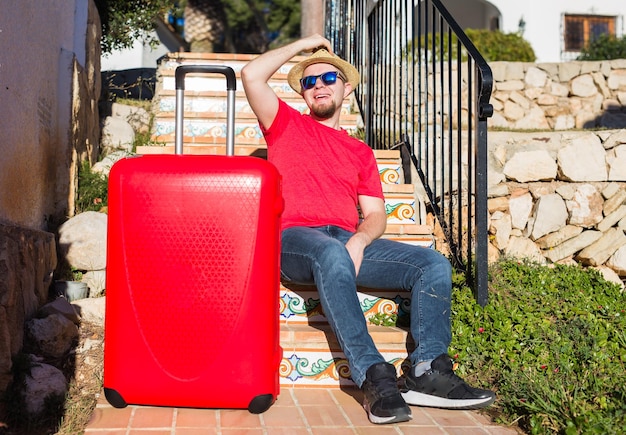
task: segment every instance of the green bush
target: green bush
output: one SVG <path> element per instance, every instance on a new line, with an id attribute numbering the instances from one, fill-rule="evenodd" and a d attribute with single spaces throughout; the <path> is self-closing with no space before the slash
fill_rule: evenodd
<path id="1" fill-rule="evenodd" d="M 75 206 L 77 214 L 86 211 L 99 211 L 107 206 L 108 188 L 108 178 L 101 174 L 92 171 L 88 161 L 84 161 L 79 169 L 78 192 Z"/>
<path id="2" fill-rule="evenodd" d="M 488 62 L 501 61 L 535 62 L 536 58 L 534 51 L 528 41 L 524 40 L 522 36 L 516 33 L 504 33 L 500 31 L 491 31 L 484 29 L 467 29 L 466 34 L 474 44 L 478 50 Z"/>
<path id="3" fill-rule="evenodd" d="M 536 57 L 531 45 L 518 34 L 514 33 L 504 33 L 500 31 L 492 31 L 484 29 L 465 29 L 467 35 L 487 62 L 500 61 L 534 62 Z M 458 56 L 457 43 L 458 39 L 455 34 L 452 34 L 452 39 L 449 44 L 449 38 L 447 33 L 443 33 L 443 41 L 440 33 L 434 34 L 430 33 L 421 37 L 420 44 L 422 50 L 428 50 L 432 52 L 434 45 L 435 58 L 439 59 L 443 56 L 444 61 L 448 59 L 448 47 L 451 48 L 451 58 L 455 60 Z M 417 48 L 414 41 L 410 41 L 405 49 L 405 53 L 412 59 L 412 50 Z M 461 49 L 461 57 L 464 62 L 467 58 L 466 49 Z"/>
<path id="4" fill-rule="evenodd" d="M 604 34 L 596 38 L 588 45 L 581 50 L 578 60 L 599 60 L 622 59 L 626 59 L 626 36 L 618 39 L 613 35 Z"/>
<path id="5" fill-rule="evenodd" d="M 626 294 L 616 285 L 605 281 L 599 272 L 578 267 L 557 265 L 552 268 L 507 259 L 495 265 L 490 274 L 490 297 L 488 305 L 483 308 L 475 303 L 470 289 L 461 285 L 455 288 L 453 298 L 452 326 L 453 338 L 451 352 L 460 364 L 458 373 L 472 383 L 495 389 L 499 398 L 492 410 L 498 421 L 508 424 L 518 422 L 523 429 L 533 434 L 626 433 Z"/>

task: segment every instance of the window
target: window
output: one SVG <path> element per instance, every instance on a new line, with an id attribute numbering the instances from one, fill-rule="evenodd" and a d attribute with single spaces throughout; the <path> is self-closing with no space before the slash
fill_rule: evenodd
<path id="1" fill-rule="evenodd" d="M 605 34 L 610 34 L 615 35 L 615 28 L 616 18 L 612 16 L 586 15 L 564 15 L 564 39 L 565 51 L 573 51 L 578 52 L 590 42 L 599 36 Z"/>

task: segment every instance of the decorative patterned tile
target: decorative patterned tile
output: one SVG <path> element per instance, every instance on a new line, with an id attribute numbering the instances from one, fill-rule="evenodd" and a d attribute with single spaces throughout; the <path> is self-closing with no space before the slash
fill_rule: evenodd
<path id="1" fill-rule="evenodd" d="M 221 121 L 210 121 L 206 120 L 186 119 L 183 125 L 183 135 L 187 137 L 204 138 L 226 137 L 226 123 Z M 257 122 L 243 123 L 240 122 L 235 124 L 235 138 L 257 138 L 261 139 L 263 137 Z M 155 139 L 158 141 L 160 136 L 171 136 L 175 134 L 175 120 L 156 119 L 153 130 Z"/>
<path id="2" fill-rule="evenodd" d="M 184 111 L 187 113 L 204 113 L 208 112 L 213 113 L 226 113 L 227 109 L 227 102 L 225 98 L 201 97 L 184 98 Z M 174 112 L 176 105 L 176 98 L 173 96 L 169 96 L 160 98 L 159 109 L 162 112 Z M 236 113 L 253 113 L 247 100 L 236 100 L 235 105 L 235 109 Z"/>
<path id="3" fill-rule="evenodd" d="M 286 352 L 281 362 L 279 372 L 281 387 L 304 387 L 309 386 L 324 387 L 354 386 L 347 360 L 342 352 L 322 352 L 303 349 L 289 354 Z M 397 353 L 386 352 L 382 354 L 387 361 L 395 366 L 399 375 L 411 365 L 406 361 L 407 353 L 395 352 Z"/>
<path id="4" fill-rule="evenodd" d="M 416 218 L 415 199 L 412 195 L 408 196 L 386 195 L 385 200 L 385 205 L 387 216 L 387 224 L 416 224 Z"/>
<path id="5" fill-rule="evenodd" d="M 226 90 L 225 79 L 222 77 L 205 75 L 207 76 L 186 76 L 185 81 L 185 90 L 189 92 L 218 91 L 222 92 Z M 175 78 L 174 76 L 163 76 L 162 81 L 163 90 L 171 91 L 175 91 L 176 87 Z M 237 89 L 241 89 L 241 84 L 239 81 L 235 84 Z"/>
<path id="6" fill-rule="evenodd" d="M 319 323 L 327 321 L 322 309 L 317 291 L 313 290 L 295 291 L 281 287 L 279 305 L 279 312 L 280 320 L 289 323 L 297 322 L 306 323 Z M 410 296 L 409 292 L 396 291 L 373 291 L 366 293 L 360 291 L 357 293 L 361 306 L 361 308 L 366 318 L 379 314 L 396 314 L 400 317 L 408 316 L 410 309 Z"/>
<path id="7" fill-rule="evenodd" d="M 377 164 L 380 177 L 382 183 L 387 184 L 399 184 L 403 182 L 402 167 L 400 163 L 391 161 L 378 161 Z"/>

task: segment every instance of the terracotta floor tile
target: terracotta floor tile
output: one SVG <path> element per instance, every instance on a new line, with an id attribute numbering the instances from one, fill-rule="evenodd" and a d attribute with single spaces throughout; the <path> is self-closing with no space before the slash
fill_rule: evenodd
<path id="1" fill-rule="evenodd" d="M 488 435 L 484 428 L 480 427 L 449 427 L 445 429 L 451 435 Z"/>
<path id="2" fill-rule="evenodd" d="M 390 425 L 372 425 L 362 407 L 362 393 L 354 387 L 341 389 L 311 388 L 283 388 L 275 403 L 265 413 L 258 415 L 252 414 L 245 410 L 226 409 L 222 410 L 183 408 L 170 408 L 131 406 L 121 409 L 112 408 L 106 401 L 100 400 L 85 431 L 85 435 L 260 435 L 436 435 L 452 434 L 473 435 L 515 435 L 519 433 L 516 429 L 495 425 L 486 414 L 469 411 L 442 410 L 430 408 L 412 407 L 413 421 Z"/>
<path id="3" fill-rule="evenodd" d="M 421 407 L 411 406 L 412 419 L 409 423 L 410 425 L 421 426 L 436 426 L 436 423 L 432 417 L 428 413 L 426 409 Z"/>
<path id="4" fill-rule="evenodd" d="M 131 428 L 156 428 L 171 429 L 173 425 L 174 412 L 174 408 L 139 407 L 136 407 L 132 415 L 131 422 Z"/>
<path id="5" fill-rule="evenodd" d="M 176 417 L 176 421 L 175 425 L 178 431 L 179 428 L 215 428 L 217 425 L 217 414 L 219 411 L 214 410 L 198 409 L 182 408 L 177 410 Z"/>
<path id="6" fill-rule="evenodd" d="M 229 428 L 225 428 L 221 430 L 221 434 L 224 435 L 261 435 L 264 433 L 262 428 L 235 428 L 231 429 Z"/>
<path id="7" fill-rule="evenodd" d="M 398 429 L 400 434 L 405 435 L 447 435 L 448 433 L 445 429 L 437 426 L 410 426 L 398 425 Z"/>
<path id="8" fill-rule="evenodd" d="M 127 433 L 127 429 L 96 429 L 86 428 L 85 433 L 85 435 L 126 435 Z"/>
<path id="9" fill-rule="evenodd" d="M 368 426 L 356 426 L 354 429 L 355 433 L 359 435 L 398 435 L 399 433 L 397 427 L 395 427 L 399 425 L 375 425 L 371 424 Z"/>
<path id="10" fill-rule="evenodd" d="M 304 427 L 267 427 L 266 430 L 267 435 L 309 435 L 308 429 Z M 338 433 L 334 435 L 339 435 Z"/>
<path id="11" fill-rule="evenodd" d="M 303 411 L 307 424 L 311 427 L 338 426 L 344 427 L 348 425 L 348 421 L 344 415 L 335 404 L 330 404 L 322 405 L 316 404 L 318 405 L 306 405 L 301 407 Z"/>
<path id="12" fill-rule="evenodd" d="M 347 435 L 358 434 L 353 428 L 349 427 L 343 427 L 339 428 L 335 427 L 331 428 L 321 427 L 313 427 L 310 432 L 314 435 Z"/>
<path id="13" fill-rule="evenodd" d="M 512 435 L 521 434 L 524 433 L 520 430 L 514 428 L 502 426 L 498 426 L 492 425 L 490 426 L 486 426 L 485 429 L 490 435 Z"/>
<path id="14" fill-rule="evenodd" d="M 294 406 L 294 401 L 291 392 L 292 389 L 288 388 L 282 388 L 275 402 L 272 406 L 273 407 L 290 406 Z"/>
<path id="15" fill-rule="evenodd" d="M 147 429 L 149 430 L 143 429 L 133 429 L 128 432 L 128 435 L 171 435 L 171 428 L 170 430 L 158 429 Z"/>
<path id="16" fill-rule="evenodd" d="M 322 388 L 312 388 L 310 389 L 292 389 L 294 397 L 295 402 L 300 406 L 307 405 L 326 405 L 332 403 L 331 394 L 328 389 Z"/>
<path id="17" fill-rule="evenodd" d="M 266 427 L 304 427 L 305 423 L 297 406 L 293 406 L 291 407 L 282 407 L 270 408 L 269 410 L 262 414 L 262 419 Z"/>
<path id="18" fill-rule="evenodd" d="M 105 406 L 106 407 L 97 407 L 92 414 L 89 424 L 89 428 L 105 428 L 109 429 L 126 428 L 128 427 L 131 415 L 132 408 L 117 409 Z"/>
<path id="19" fill-rule="evenodd" d="M 368 415 L 362 407 L 343 407 L 342 405 L 341 409 L 348 419 L 352 425 L 357 426 L 369 426 L 373 424 L 369 422 Z"/>
<path id="20" fill-rule="evenodd" d="M 261 428 L 261 423 L 260 416 L 256 414 L 252 414 L 246 410 L 221 410 L 219 413 L 219 426 L 222 428 Z"/>
<path id="21" fill-rule="evenodd" d="M 481 426 L 467 411 L 454 410 L 428 409 L 426 412 L 440 425 L 446 427 L 465 426 L 463 427 Z"/>
<path id="22" fill-rule="evenodd" d="M 214 428 L 177 428 L 175 432 L 176 435 L 217 435 L 217 428 L 213 427 Z"/>

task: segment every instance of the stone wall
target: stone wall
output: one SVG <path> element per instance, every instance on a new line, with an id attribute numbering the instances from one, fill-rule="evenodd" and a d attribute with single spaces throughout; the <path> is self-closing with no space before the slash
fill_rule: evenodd
<path id="1" fill-rule="evenodd" d="M 0 77 L 0 295 L 0 398 L 11 381 L 12 358 L 22 349 L 25 323 L 47 301 L 51 279 L 57 263 L 54 231 L 73 211 L 74 195 L 77 185 L 77 168 L 82 160 L 94 162 L 98 153 L 99 132 L 98 101 L 100 93 L 100 21 L 94 2 L 55 0 L 43 2 L 32 0 L 3 0 L 0 20 Z"/>
<path id="2" fill-rule="evenodd" d="M 494 114 L 489 123 L 490 127 L 518 130 L 563 130 L 604 127 L 609 128 L 626 128 L 626 59 L 605 61 L 577 61 L 573 62 L 536 64 L 532 63 L 496 62 L 490 63 L 494 78 L 494 82 L 491 103 L 494 107 Z"/>
<path id="3" fill-rule="evenodd" d="M 526 257 L 542 263 L 580 263 L 586 266 L 599 267 L 616 281 L 626 279 L 626 154 L 626 130 L 601 130 L 597 131 L 516 133 L 489 132 L 489 210 L 490 256 L 492 260 L 502 255 L 514 257 Z"/>
<path id="4" fill-rule="evenodd" d="M 4 392 L 12 379 L 11 373 L 12 363 L 11 357 L 16 355 L 22 348 L 24 333 L 24 325 L 47 300 L 48 296 L 48 291 L 57 262 L 55 239 L 53 234 L 41 231 L 9 226 L 0 224 L 0 394 Z"/>

